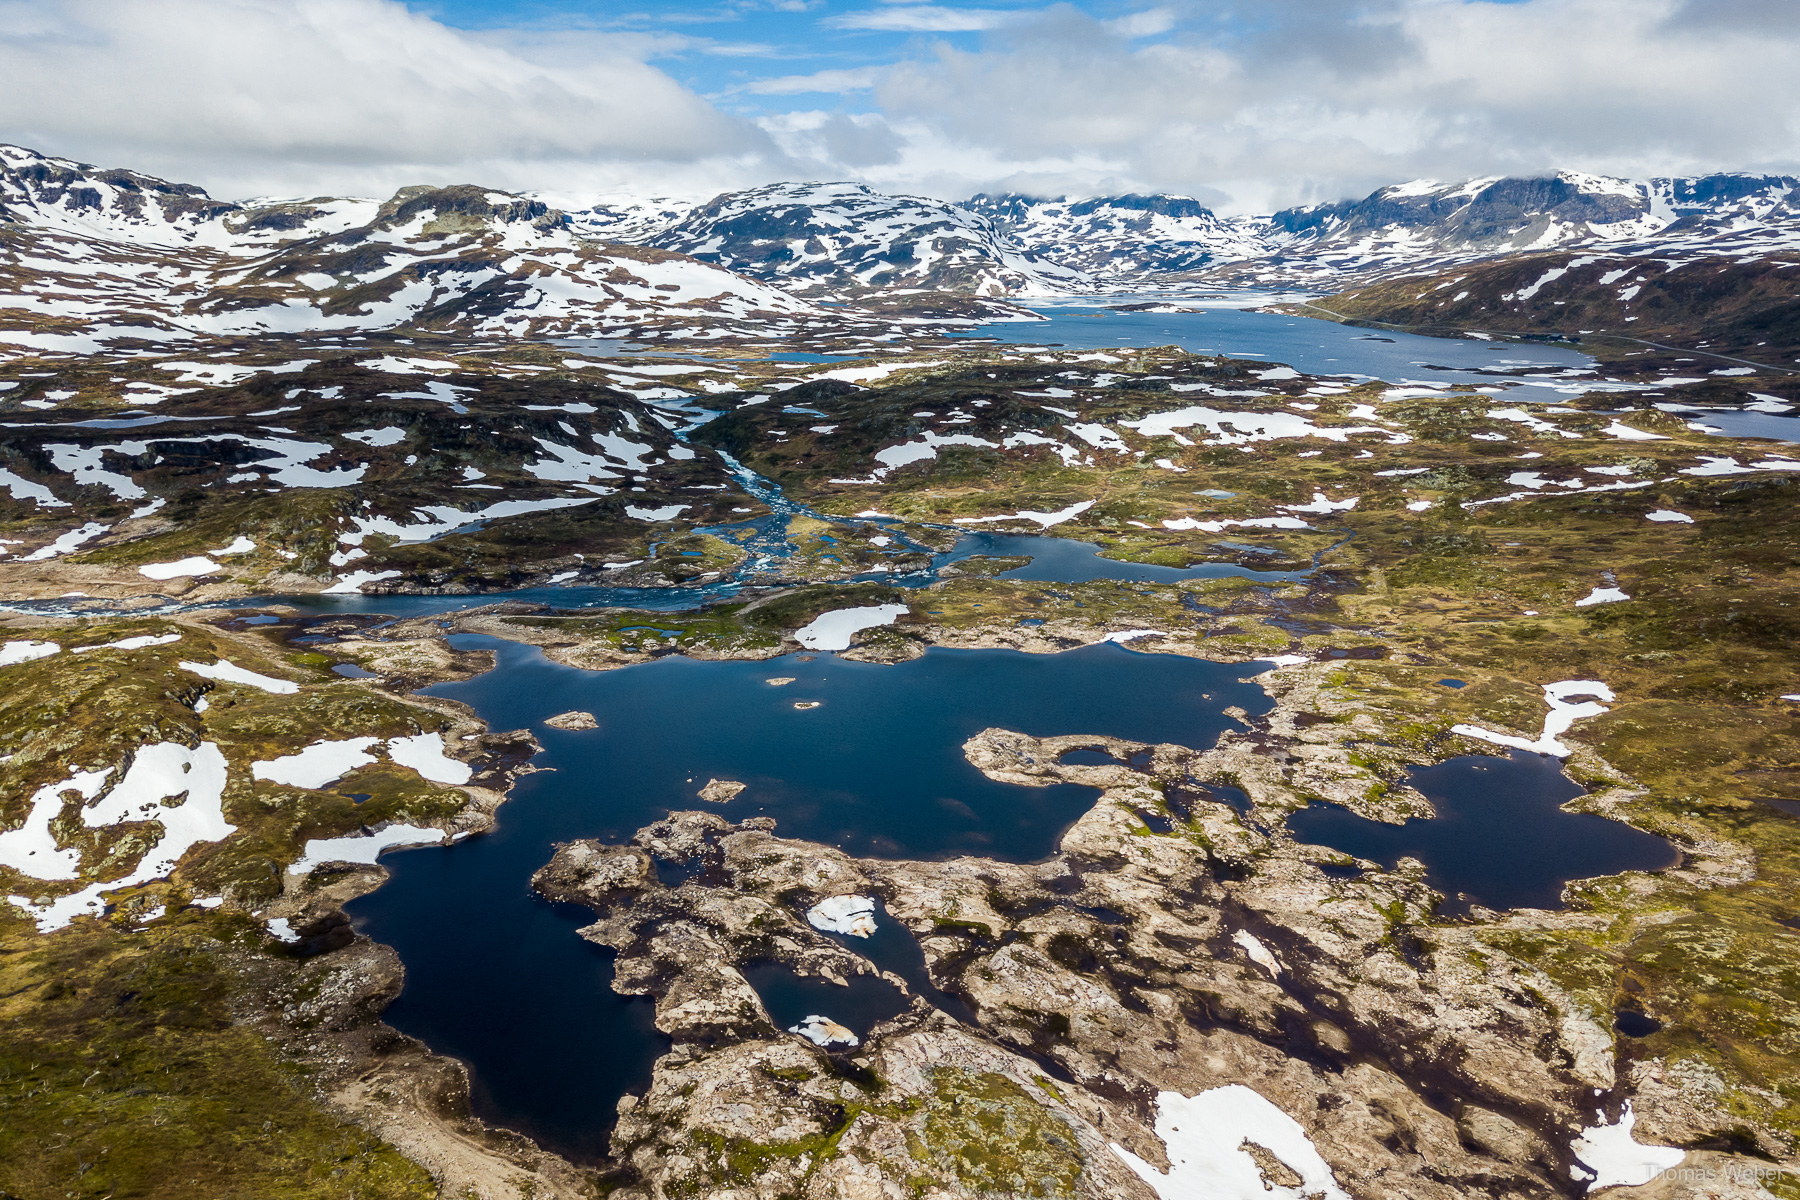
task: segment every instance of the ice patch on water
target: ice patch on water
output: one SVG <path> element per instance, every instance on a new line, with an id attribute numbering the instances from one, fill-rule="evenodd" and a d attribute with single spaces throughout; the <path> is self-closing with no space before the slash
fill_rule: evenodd
<path id="1" fill-rule="evenodd" d="M 806 914 L 808 921 L 813 927 L 824 931 L 841 933 L 864 938 L 871 936 L 877 927 L 874 917 L 875 901 L 869 897 L 854 894 L 829 897 L 810 908 Z"/>

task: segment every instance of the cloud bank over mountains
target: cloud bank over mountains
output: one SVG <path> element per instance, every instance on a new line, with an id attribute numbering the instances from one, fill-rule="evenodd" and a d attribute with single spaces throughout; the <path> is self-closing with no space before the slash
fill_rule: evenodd
<path id="1" fill-rule="evenodd" d="M 509 25 L 502 0 L 486 2 L 484 28 L 463 28 L 391 0 L 0 0 L 0 141 L 201 182 L 218 194 L 385 193 L 402 183 L 467 181 L 574 197 L 615 189 L 694 196 L 781 179 L 848 179 L 947 198 L 1003 189 L 1046 194 L 1162 190 L 1192 194 L 1230 213 L 1364 194 L 1383 183 L 1573 169 L 1637 177 L 1733 169 L 1791 171 L 1800 165 L 1800 7 L 1787 0 L 1257 0 L 942 5 L 844 0 L 776 5 L 742 0 L 706 17 L 722 36 L 755 15 L 758 38 L 698 37 L 698 16 L 672 4 L 664 25 L 597 18 L 590 3 L 579 21 L 536 7 Z"/>

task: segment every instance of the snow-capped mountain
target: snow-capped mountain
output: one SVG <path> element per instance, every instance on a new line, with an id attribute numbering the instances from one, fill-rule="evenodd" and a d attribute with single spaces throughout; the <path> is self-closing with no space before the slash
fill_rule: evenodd
<path id="1" fill-rule="evenodd" d="M 1257 277 L 1302 282 L 1376 276 L 1399 269 L 1455 264 L 1512 253 L 1591 247 L 1683 256 L 1800 249 L 1800 179 L 1784 176 L 1729 174 L 1638 181 L 1565 172 L 1547 178 L 1485 178 L 1450 185 L 1424 180 L 1382 188 L 1361 200 L 1286 209 L 1267 219 L 1267 258 L 1249 268 Z"/>
<path id="2" fill-rule="evenodd" d="M 677 250 L 793 290 L 854 292 L 873 289 L 924 288 L 1021 297 L 1231 284 L 1320 287 L 1520 252 L 1591 246 L 1686 256 L 1800 248 L 1800 179 L 1734 174 L 1636 181 L 1567 172 L 1542 178 L 1493 177 L 1452 184 L 1423 180 L 1383 188 L 1360 200 L 1287 209 L 1269 216 L 1221 217 L 1193 198 L 1165 194 L 1053 199 L 983 194 L 955 205 L 917 197 L 884 195 L 860 184 L 779 184 L 726 194 L 682 214 L 669 202 L 612 202 L 571 216 L 573 227 L 587 236 Z"/>
<path id="3" fill-rule="evenodd" d="M 1219 263 L 1262 257 L 1268 253 L 1268 239 L 1257 223 L 1220 217 L 1192 198 L 1162 194 L 1045 200 L 1018 195 L 980 195 L 961 205 L 987 217 L 1028 252 L 1075 269 L 1096 282 L 1141 285 L 1146 278 L 1162 274 L 1192 272 Z"/>
<path id="4" fill-rule="evenodd" d="M 476 335 L 623 334 L 672 319 L 696 325 L 808 313 L 811 306 L 783 291 L 679 254 L 643 247 L 604 245 L 578 234 L 562 214 L 535 200 L 471 186 L 406 188 L 385 203 L 366 200 L 220 202 L 194 187 L 0 146 L 0 343 L 82 352 L 121 338 L 165 343 L 206 335 L 378 330 L 404 326 L 456 330 Z"/>
<path id="5" fill-rule="evenodd" d="M 830 319 L 806 298 L 932 291 L 1016 298 L 1244 286 L 1332 290 L 1527 252 L 1589 249 L 1676 259 L 1800 250 L 1800 179 L 1738 174 L 1636 181 L 1569 173 L 1534 179 L 1490 178 L 1449 185 L 1425 180 L 1383 188 L 1360 200 L 1288 209 L 1266 217 L 1220 217 L 1192 198 L 1164 194 L 1049 200 L 984 194 L 959 205 L 844 183 L 775 184 L 722 195 L 700 206 L 619 196 L 568 214 L 534 198 L 467 185 L 405 188 L 387 201 L 327 198 L 223 202 L 192 186 L 0 146 L 0 343 L 77 352 L 125 339 L 167 344 L 204 336 L 426 328 L 483 336 L 632 335 L 661 327 L 765 334 Z"/>
<path id="6" fill-rule="evenodd" d="M 1089 285 L 1081 272 L 1025 249 L 986 215 L 955 205 L 923 197 L 885 195 L 859 183 L 782 183 L 719 196 L 649 237 L 649 245 L 676 251 L 797 290 L 925 289 L 967 292 L 977 295 L 1044 295 L 1077 290 Z"/>

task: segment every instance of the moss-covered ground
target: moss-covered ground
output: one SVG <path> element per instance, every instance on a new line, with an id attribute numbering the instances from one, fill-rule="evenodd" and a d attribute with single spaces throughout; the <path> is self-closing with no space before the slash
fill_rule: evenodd
<path id="1" fill-rule="evenodd" d="M 222 809 L 237 832 L 189 851 L 170 877 L 109 894 L 109 912 L 43 935 L 26 909 L 0 904 L 0 1194 L 33 1200 L 67 1197 L 400 1198 L 437 1194 L 425 1172 L 367 1133 L 327 1113 L 308 1091 L 306 1078 L 245 1022 L 247 998 L 233 959 L 272 953 L 266 930 L 243 911 L 278 895 L 282 867 L 298 858 L 306 838 L 339 836 L 381 822 L 442 823 L 465 808 L 468 797 L 383 761 L 317 790 L 283 786 L 253 778 L 252 762 L 292 754 L 323 738 L 400 736 L 445 727 L 447 718 L 331 673 L 328 655 L 194 620 L 69 620 L 6 630 L 7 640 L 57 641 L 62 653 L 6 667 L 0 695 L 0 828 L 20 826 L 36 790 L 79 769 L 112 766 L 116 780 L 137 748 L 162 742 L 218 744 L 229 765 Z M 81 851 L 79 879 L 49 883 L 0 867 L 0 893 L 48 898 L 129 873 L 161 830 L 137 821 L 90 830 L 71 791 L 51 827 L 61 845 Z M 221 659 L 300 686 L 293 696 L 209 681 L 178 666 Z M 178 632 L 174 644 L 78 652 L 77 647 Z M 224 895 L 231 903 L 209 910 L 190 901 Z"/>
<path id="2" fill-rule="evenodd" d="M 0 915 L 0 1192 L 24 1200 L 123 1197 L 169 1200 L 215 1197 L 224 1200 L 427 1200 L 438 1188 L 422 1169 L 365 1131 L 327 1114 L 308 1096 L 305 1079 L 264 1040 L 233 1017 L 238 986 L 225 958 L 256 951 L 261 931 L 243 918 L 186 908 L 141 930 L 85 921 L 53 937 L 38 937 L 18 917 Z"/>

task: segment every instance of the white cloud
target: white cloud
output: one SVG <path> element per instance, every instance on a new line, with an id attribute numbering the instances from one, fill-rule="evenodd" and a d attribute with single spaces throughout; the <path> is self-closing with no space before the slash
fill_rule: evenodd
<path id="1" fill-rule="evenodd" d="M 796 41 L 765 23 L 754 32 L 781 47 L 854 43 L 858 58 L 828 53 L 755 61 L 771 47 L 670 33 L 539 27 L 465 33 L 408 10 L 399 0 L 0 0 L 0 140 L 203 184 L 218 194 L 387 194 L 400 184 L 467 182 L 549 193 L 576 204 L 595 192 L 628 190 L 695 197 L 782 178 L 836 178 L 955 199 L 983 189 L 1076 193 L 1161 190 L 1195 194 L 1230 212 L 1357 195 L 1398 180 L 1575 170 L 1632 175 L 1800 169 L 1800 3 L 1788 0 L 1154 0 L 1105 6 L 1104 21 L 1067 2 L 976 0 L 970 5 L 870 1 L 826 19 L 809 0 L 762 0 L 756 9 L 790 11 Z M 730 117 L 643 60 L 732 64 L 708 89 L 758 117 Z M 834 95 L 865 114 L 813 112 Z"/>
<path id="2" fill-rule="evenodd" d="M 898 32 L 976 32 L 995 29 L 1016 18 L 1014 14 L 995 10 L 952 8 L 930 5 L 906 5 L 870 10 L 829 18 L 825 22 L 828 26 L 851 30 Z"/>
<path id="3" fill-rule="evenodd" d="M 1178 21 L 1176 14 L 1168 8 L 1156 8 L 1101 22 L 1109 31 L 1118 36 L 1133 39 L 1160 35 L 1176 28 Z"/>
<path id="4" fill-rule="evenodd" d="M 888 168 L 890 174 L 908 175 L 901 163 L 909 139 L 878 114 L 851 114 L 812 111 L 785 113 L 762 122 L 787 157 L 805 174 L 823 177 L 843 173 L 864 174 L 870 168 Z"/>
<path id="5" fill-rule="evenodd" d="M 465 34 L 385 0 L 15 0 L 0 6 L 0 139 L 200 182 L 227 195 L 253 191 L 318 192 L 353 188 L 384 193 L 401 183 L 467 181 L 519 187 L 548 183 L 565 171 L 601 176 L 663 164 L 676 175 L 705 162 L 768 154 L 773 149 L 756 127 L 725 116 L 662 73 L 630 56 L 641 47 L 607 34 L 572 34 L 541 40 Z"/>
<path id="6" fill-rule="evenodd" d="M 917 156 L 989 162 L 989 177 L 1031 187 L 1016 171 L 1019 163 L 1101 161 L 1108 176 L 1140 187 L 1181 191 L 1211 185 L 1229 194 L 1238 211 L 1365 193 L 1378 185 L 1424 175 L 1447 178 L 1566 169 L 1642 175 L 1725 169 L 1791 169 L 1800 162 L 1800 38 L 1781 34 L 1746 0 L 1739 21 L 1695 26 L 1691 5 L 1669 0 L 1528 0 L 1506 4 L 1435 0 L 1380 0 L 1354 5 L 1321 0 L 1265 0 L 1247 11 L 1256 20 L 1226 27 L 1189 20 L 1173 38 L 1145 46 L 1064 4 L 1009 24 L 976 50 L 941 44 L 887 72 L 875 95 L 890 122 L 926 131 Z"/>
<path id="7" fill-rule="evenodd" d="M 764 95 L 793 95 L 815 93 L 840 94 L 868 90 L 874 86 L 881 74 L 881 68 L 869 67 L 846 69 L 829 69 L 806 75 L 783 76 L 753 81 L 735 90 Z"/>

